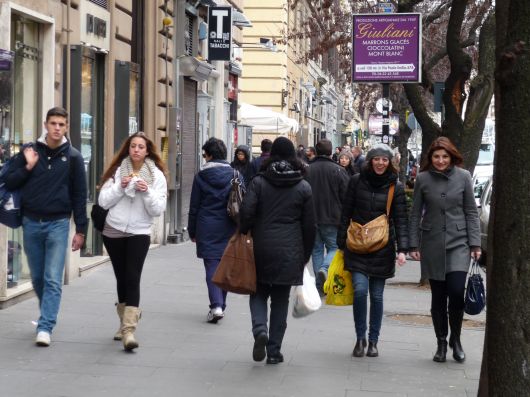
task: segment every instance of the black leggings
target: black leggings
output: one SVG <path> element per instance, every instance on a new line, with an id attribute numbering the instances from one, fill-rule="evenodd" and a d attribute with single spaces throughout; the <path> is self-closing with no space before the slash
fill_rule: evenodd
<path id="1" fill-rule="evenodd" d="M 431 310 L 438 312 L 447 312 L 447 308 L 449 307 L 449 311 L 460 311 L 464 309 L 464 301 L 465 285 L 467 274 L 467 272 L 459 271 L 446 273 L 446 279 L 443 281 L 429 279 L 432 295 Z"/>
<path id="2" fill-rule="evenodd" d="M 138 307 L 140 298 L 140 282 L 143 266 L 150 244 L 150 235 L 133 235 L 135 236 L 120 238 L 110 238 L 103 235 L 103 241 L 111 260 L 117 282 L 117 291 L 119 303 L 124 303 L 128 306 Z"/>

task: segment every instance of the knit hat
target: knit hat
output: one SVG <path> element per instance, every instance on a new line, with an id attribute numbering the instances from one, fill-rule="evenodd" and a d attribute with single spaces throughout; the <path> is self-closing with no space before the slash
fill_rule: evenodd
<path id="1" fill-rule="evenodd" d="M 394 154 L 392 150 L 388 145 L 381 143 L 379 143 L 372 147 L 368 152 L 366 156 L 366 160 L 368 163 L 375 157 L 387 157 L 391 161 L 394 155 Z"/>
<path id="2" fill-rule="evenodd" d="M 340 159 L 342 157 L 346 157 L 350 159 L 350 161 L 353 160 L 353 155 L 350 150 L 347 149 L 342 149 L 338 155 L 338 159 Z"/>
<path id="3" fill-rule="evenodd" d="M 279 137 L 274 140 L 271 151 L 271 156 L 276 156 L 282 159 L 288 159 L 296 157 L 294 145 L 293 145 L 292 141 L 287 138 L 283 137 Z"/>

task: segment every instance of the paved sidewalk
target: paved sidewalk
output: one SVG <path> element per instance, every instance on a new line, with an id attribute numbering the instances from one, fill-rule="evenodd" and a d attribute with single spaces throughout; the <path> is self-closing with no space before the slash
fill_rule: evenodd
<path id="1" fill-rule="evenodd" d="M 387 316 L 398 313 L 426 315 L 429 308 L 430 292 L 409 284 L 419 280 L 419 263 L 409 261 L 389 283 L 404 282 L 406 287 L 389 284 L 385 292 L 385 313 L 379 345 L 380 358 L 352 358 L 351 354 L 355 340 L 351 307 L 324 307 L 318 312 L 304 319 L 288 318 L 288 326 L 282 350 L 286 361 L 276 366 L 253 362 L 251 352 L 253 342 L 247 296 L 229 294 L 226 318 L 214 325 L 205 322 L 208 304 L 202 261 L 196 259 L 194 243 L 164 246 L 150 251 L 144 268 L 141 303 L 143 314 L 137 334 L 140 346 L 135 353 L 124 352 L 121 343 L 111 340 L 118 324 L 113 303 L 115 299 L 114 279 L 110 265 L 104 265 L 64 288 L 62 305 L 51 348 L 39 348 L 34 345 L 34 327 L 30 322 L 38 317 L 36 297 L 0 311 L 0 395 L 12 397 L 103 396 L 121 397 L 192 396 L 238 397 L 293 396 L 308 397 L 475 396 L 477 391 L 484 333 L 483 329 L 463 329 L 463 343 L 467 356 L 466 363 L 458 364 L 450 356 L 445 364 L 434 363 L 435 337 L 431 326 L 408 325 Z"/>

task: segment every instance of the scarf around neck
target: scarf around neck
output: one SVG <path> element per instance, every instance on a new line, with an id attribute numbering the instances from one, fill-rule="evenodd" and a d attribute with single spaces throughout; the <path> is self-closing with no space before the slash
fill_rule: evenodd
<path id="1" fill-rule="evenodd" d="M 154 178 L 156 165 L 153 160 L 147 157 L 144 159 L 144 163 L 138 173 L 134 173 L 133 168 L 132 162 L 129 156 L 125 157 L 120 165 L 120 177 L 125 177 L 129 176 L 133 177 L 136 176 L 145 181 L 149 186 L 153 186 L 152 185 Z"/>

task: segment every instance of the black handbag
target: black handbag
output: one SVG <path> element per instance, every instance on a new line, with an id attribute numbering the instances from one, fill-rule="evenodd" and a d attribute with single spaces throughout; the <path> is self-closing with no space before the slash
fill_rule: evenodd
<path id="1" fill-rule="evenodd" d="M 474 260 L 471 266 L 468 277 L 465 296 L 465 305 L 464 309 L 467 314 L 471 315 L 475 315 L 479 314 L 484 310 L 486 303 L 486 298 L 485 289 L 482 277 L 479 271 L 478 261 Z"/>
<path id="2" fill-rule="evenodd" d="M 107 210 L 97 204 L 92 205 L 91 214 L 91 218 L 95 229 L 101 232 L 103 231 L 107 215 L 109 210 Z"/>

